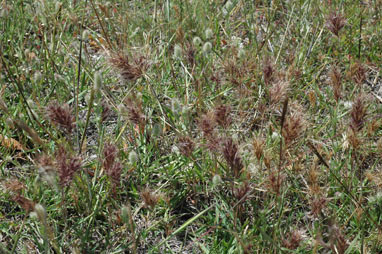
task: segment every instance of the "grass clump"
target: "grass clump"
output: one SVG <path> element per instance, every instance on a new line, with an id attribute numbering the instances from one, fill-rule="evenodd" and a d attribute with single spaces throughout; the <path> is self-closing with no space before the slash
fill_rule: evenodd
<path id="1" fill-rule="evenodd" d="M 381 253 L 381 185 L 382 124 L 381 120 L 382 82 L 380 74 L 382 40 L 379 2 L 299 1 L 119 1 L 97 2 L 90 1 L 4 1 L 0 3 L 0 179 L 0 251 L 6 253 L 325 253 Z"/>

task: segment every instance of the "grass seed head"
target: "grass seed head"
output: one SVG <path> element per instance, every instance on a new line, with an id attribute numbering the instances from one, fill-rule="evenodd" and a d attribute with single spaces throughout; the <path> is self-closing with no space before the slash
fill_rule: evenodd
<path id="1" fill-rule="evenodd" d="M 38 217 L 41 222 L 45 222 L 46 220 L 46 211 L 44 207 L 40 204 L 36 204 L 34 207 L 34 211 L 35 211 Z"/>
<path id="2" fill-rule="evenodd" d="M 350 68 L 350 74 L 352 79 L 356 84 L 361 85 L 363 84 L 366 79 L 366 69 L 361 63 L 357 62 L 356 62 L 352 64 Z"/>
<path id="3" fill-rule="evenodd" d="M 68 153 L 63 146 L 60 146 L 57 152 L 56 153 L 56 167 L 58 171 L 59 177 L 59 182 L 61 187 L 65 187 L 69 186 L 73 178 L 74 174 L 80 170 L 82 165 L 82 161 L 80 157 L 73 156 Z"/>
<path id="4" fill-rule="evenodd" d="M 122 171 L 122 165 L 118 160 L 118 150 L 116 146 L 110 143 L 106 143 L 104 146 L 103 155 L 104 159 L 103 160 L 103 166 L 107 175 L 111 178 L 114 186 L 117 186 L 120 182 L 121 175 Z"/>
<path id="5" fill-rule="evenodd" d="M 111 116 L 112 112 L 110 107 L 108 103 L 104 100 L 101 101 L 101 106 L 102 110 L 101 117 L 100 119 L 101 123 L 105 121 Z"/>
<path id="6" fill-rule="evenodd" d="M 0 108 L 4 113 L 8 113 L 8 108 L 6 104 L 2 98 L 0 98 Z"/>
<path id="7" fill-rule="evenodd" d="M 118 150 L 116 146 L 110 143 L 105 143 L 103 150 L 103 166 L 106 171 L 111 168 L 117 158 L 118 154 Z"/>
<path id="8" fill-rule="evenodd" d="M 56 180 L 55 182 L 56 173 L 54 169 L 54 167 L 55 165 L 53 160 L 52 157 L 46 154 L 43 154 L 37 158 L 37 164 L 39 175 L 45 180 L 52 186 L 56 186 Z"/>
<path id="9" fill-rule="evenodd" d="M 114 162 L 111 168 L 109 168 L 106 172 L 112 180 L 114 186 L 118 186 L 120 182 L 122 171 L 123 167 L 121 163 L 117 161 L 118 162 Z"/>
<path id="10" fill-rule="evenodd" d="M 215 108 L 214 114 L 214 118 L 217 124 L 223 127 L 223 128 L 227 128 L 231 125 L 232 119 L 230 115 L 231 109 L 229 106 L 225 105 L 220 105 Z"/>
<path id="11" fill-rule="evenodd" d="M 205 30 L 205 38 L 208 40 L 212 38 L 213 37 L 213 33 L 212 29 L 208 28 Z"/>
<path id="12" fill-rule="evenodd" d="M 191 66 L 194 66 L 196 63 L 195 57 L 196 51 L 193 45 L 191 44 L 189 44 L 187 48 L 185 54 L 186 52 L 186 58 L 188 62 Z"/>
<path id="13" fill-rule="evenodd" d="M 286 97 L 289 85 L 289 83 L 285 81 L 281 81 L 274 83 L 269 89 L 269 95 L 270 101 L 272 104 L 276 104 L 281 101 Z"/>
<path id="14" fill-rule="evenodd" d="M 331 248 L 333 253 L 344 254 L 348 248 L 349 246 L 349 244 L 346 239 L 340 228 L 335 224 L 330 227 L 330 234 L 329 238 L 330 244 L 330 248 Z"/>
<path id="15" fill-rule="evenodd" d="M 293 232 L 288 233 L 287 238 L 282 240 L 282 245 L 286 248 L 292 250 L 294 250 L 298 248 L 300 244 L 303 239 L 303 234 L 302 232 L 298 230 L 291 231 Z"/>
<path id="16" fill-rule="evenodd" d="M 329 71 L 330 82 L 332 86 L 333 90 L 334 97 L 337 102 L 341 97 L 342 83 L 341 79 L 341 75 L 337 67 L 333 66 L 332 67 L 332 68 L 330 72 Z"/>
<path id="17" fill-rule="evenodd" d="M 128 56 L 124 54 L 113 54 L 109 61 L 114 68 L 117 69 L 124 81 L 135 81 L 142 76 L 143 76 L 144 72 L 148 69 L 148 64 L 145 58 L 143 57 L 134 58 L 131 62 Z"/>
<path id="18" fill-rule="evenodd" d="M 254 153 L 257 159 L 260 160 L 264 153 L 264 146 L 265 142 L 262 138 L 258 137 L 255 137 L 253 141 L 253 147 Z"/>
<path id="19" fill-rule="evenodd" d="M 217 174 L 215 174 L 212 179 L 213 186 L 215 186 L 215 187 L 219 185 L 223 182 L 221 176 Z"/>
<path id="20" fill-rule="evenodd" d="M 180 59 L 182 57 L 183 51 L 180 45 L 178 44 L 177 43 L 174 47 L 174 58 L 176 59 Z"/>
<path id="21" fill-rule="evenodd" d="M 200 46 L 202 43 L 202 41 L 200 37 L 197 36 L 193 38 L 193 45 L 196 47 Z"/>
<path id="22" fill-rule="evenodd" d="M 248 182 L 246 180 L 244 183 L 237 187 L 233 189 L 233 193 L 234 197 L 238 200 L 242 200 L 245 196 L 251 189 L 251 188 Z"/>
<path id="23" fill-rule="evenodd" d="M 208 54 L 212 49 L 212 45 L 211 42 L 206 42 L 203 46 L 202 50 L 204 54 Z"/>
<path id="24" fill-rule="evenodd" d="M 144 208 L 147 208 L 154 209 L 154 208 L 157 204 L 159 200 L 160 196 L 157 194 L 152 190 L 148 188 L 144 188 L 140 193 L 141 199 L 142 199 Z"/>
<path id="25" fill-rule="evenodd" d="M 131 165 L 135 165 L 138 161 L 139 158 L 137 153 L 133 150 L 131 151 L 130 152 L 128 156 L 129 162 Z"/>
<path id="26" fill-rule="evenodd" d="M 72 132 L 75 127 L 75 118 L 72 114 L 72 112 L 68 104 L 59 105 L 57 102 L 53 102 L 46 108 L 47 116 L 51 122 L 59 127 L 69 134 L 72 133 Z"/>
<path id="27" fill-rule="evenodd" d="M 5 189 L 8 191 L 16 193 L 21 193 L 21 191 L 26 189 L 26 186 L 16 178 L 12 178 L 12 179 L 7 180 L 4 185 Z"/>
<path id="28" fill-rule="evenodd" d="M 172 99 L 171 103 L 171 107 L 172 111 L 176 114 L 180 114 L 182 111 L 183 107 L 179 100 L 177 98 L 173 98 L 175 99 Z"/>
<path id="29" fill-rule="evenodd" d="M 100 89 L 102 85 L 102 78 L 101 73 L 97 71 L 96 73 L 95 71 L 94 78 L 94 93 L 97 94 Z"/>
<path id="30" fill-rule="evenodd" d="M 241 59 L 245 57 L 246 55 L 246 51 L 244 49 L 240 48 L 238 51 L 237 56 L 237 58 Z"/>
<path id="31" fill-rule="evenodd" d="M 345 26 L 346 22 L 346 20 L 343 15 L 338 12 L 334 11 L 332 11 L 327 18 L 327 26 L 328 30 L 332 32 L 335 36 L 337 36 L 339 35 L 339 31 Z"/>
<path id="32" fill-rule="evenodd" d="M 184 155 L 187 157 L 189 157 L 191 156 L 193 151 L 194 151 L 195 145 L 191 138 L 186 136 L 184 136 L 179 138 L 178 143 L 179 151 Z"/>
<path id="33" fill-rule="evenodd" d="M 275 70 L 273 65 L 271 61 L 269 59 L 264 62 L 263 70 L 263 75 L 265 84 L 268 85 L 272 82 L 274 78 L 274 74 Z"/>
<path id="34" fill-rule="evenodd" d="M 287 147 L 301 135 L 305 129 L 306 125 L 306 123 L 302 112 L 298 111 L 294 111 L 290 116 L 285 119 L 284 125 L 282 131 L 282 135 L 284 138 L 286 146 Z"/>
<path id="35" fill-rule="evenodd" d="M 274 193 L 278 196 L 280 194 L 281 188 L 285 178 L 285 175 L 284 175 L 279 172 L 275 172 L 277 171 L 273 170 L 269 173 L 268 178 L 268 188 Z"/>
<path id="36" fill-rule="evenodd" d="M 145 126 L 146 120 L 146 118 L 143 112 L 141 103 L 136 100 L 135 101 L 131 98 L 130 98 L 125 101 L 126 102 L 126 106 L 128 117 L 129 120 L 134 124 L 138 125 L 142 127 Z"/>
<path id="37" fill-rule="evenodd" d="M 5 123 L 10 129 L 14 129 L 15 127 L 13 120 L 9 117 L 5 119 Z"/>
<path id="38" fill-rule="evenodd" d="M 365 123 L 366 113 L 365 97 L 363 95 L 359 95 L 358 97 L 357 95 L 352 105 L 352 109 L 350 114 L 351 116 L 350 124 L 350 128 L 355 132 L 359 132 L 363 127 Z"/>
<path id="39" fill-rule="evenodd" d="M 313 216 L 317 218 L 321 215 L 323 210 L 326 206 L 327 202 L 327 199 L 323 197 L 316 197 L 318 198 L 314 198 L 311 202 L 311 212 Z"/>
<path id="40" fill-rule="evenodd" d="M 223 148 L 222 146 L 223 151 L 223 155 L 232 172 L 233 172 L 234 177 L 238 177 L 243 167 L 243 164 L 240 156 L 238 152 L 238 148 L 237 144 L 234 143 L 232 138 L 227 138 L 223 143 Z"/>
<path id="41" fill-rule="evenodd" d="M 212 113 L 208 113 L 204 115 L 199 119 L 199 127 L 202 131 L 204 136 L 207 137 L 212 137 L 216 126 L 213 115 L 212 117 L 211 114 Z"/>
<path id="42" fill-rule="evenodd" d="M 162 135 L 163 129 L 161 124 L 159 123 L 157 123 L 153 125 L 152 128 L 151 133 L 152 137 L 160 137 Z"/>

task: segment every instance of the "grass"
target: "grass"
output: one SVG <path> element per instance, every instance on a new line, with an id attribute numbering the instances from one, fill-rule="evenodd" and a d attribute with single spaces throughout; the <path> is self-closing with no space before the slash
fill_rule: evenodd
<path id="1" fill-rule="evenodd" d="M 180 0 L 152 1 L 15 1 L 1 1 L 0 16 L 0 180 L 0 249 L 2 253 L 360 253 L 381 253 L 382 120 L 381 35 L 380 1 L 234 1 L 184 1 Z"/>

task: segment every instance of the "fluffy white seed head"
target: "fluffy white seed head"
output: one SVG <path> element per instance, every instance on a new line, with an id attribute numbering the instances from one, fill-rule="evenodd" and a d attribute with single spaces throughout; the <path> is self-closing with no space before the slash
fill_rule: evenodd
<path id="1" fill-rule="evenodd" d="M 34 208 L 34 212 L 35 211 L 37 215 L 39 220 L 43 222 L 47 221 L 46 220 L 46 211 L 44 207 L 40 204 L 36 204 Z"/>
<path id="2" fill-rule="evenodd" d="M 136 152 L 135 151 L 131 151 L 129 154 L 129 156 L 128 156 L 130 164 L 134 165 L 135 164 L 136 164 L 138 160 L 138 156 Z"/>
<path id="3" fill-rule="evenodd" d="M 180 45 L 178 44 L 177 43 L 174 47 L 174 58 L 177 59 L 181 58 L 182 54 L 182 49 Z"/>
<path id="4" fill-rule="evenodd" d="M 202 41 L 200 37 L 197 36 L 193 38 L 193 42 L 194 46 L 198 47 L 199 46 L 202 44 Z"/>
<path id="5" fill-rule="evenodd" d="M 94 90 L 96 94 L 100 89 L 102 85 L 102 77 L 100 73 L 101 72 L 96 71 L 98 72 L 95 72 L 94 77 Z"/>
<path id="6" fill-rule="evenodd" d="M 205 30 L 205 38 L 208 40 L 212 38 L 213 37 L 213 33 L 212 29 L 209 28 Z"/>
<path id="7" fill-rule="evenodd" d="M 161 136 L 162 132 L 162 128 L 161 124 L 157 123 L 152 127 L 152 131 L 151 135 L 154 137 L 158 137 Z"/>
<path id="8" fill-rule="evenodd" d="M 203 52 L 204 54 L 208 54 L 212 49 L 212 44 L 210 42 L 206 42 L 203 46 Z"/>

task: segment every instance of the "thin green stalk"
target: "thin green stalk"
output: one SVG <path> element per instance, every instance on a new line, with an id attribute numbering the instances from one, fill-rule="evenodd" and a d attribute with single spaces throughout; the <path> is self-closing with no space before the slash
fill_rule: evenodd
<path id="1" fill-rule="evenodd" d="M 12 254 L 15 253 L 16 249 L 17 245 L 18 247 L 18 242 L 21 237 L 22 230 L 24 229 L 25 223 L 25 218 L 26 218 L 28 217 L 24 217 L 23 221 L 22 219 L 22 224 L 18 232 L 17 233 L 16 238 L 14 242 L 13 246 L 10 253 Z"/>
<path id="2" fill-rule="evenodd" d="M 95 97 L 95 93 L 94 89 L 92 89 L 90 95 L 89 103 L 88 107 L 88 111 L 87 112 L 85 125 L 83 130 L 82 137 L 79 148 L 79 154 L 83 153 L 82 152 L 83 144 L 86 137 L 86 131 L 89 123 L 90 117 L 92 111 L 94 99 Z"/>

